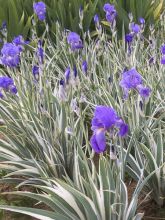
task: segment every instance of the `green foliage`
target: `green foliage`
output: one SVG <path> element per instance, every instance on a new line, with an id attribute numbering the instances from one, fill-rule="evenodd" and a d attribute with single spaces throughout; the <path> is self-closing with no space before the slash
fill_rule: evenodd
<path id="1" fill-rule="evenodd" d="M 135 143 L 136 149 L 137 147 L 135 156 L 136 162 L 133 158 L 128 159 L 128 164 L 129 164 L 127 168 L 132 177 L 137 181 L 140 175 L 142 169 L 144 178 L 153 173 L 146 186 L 147 189 L 151 196 L 159 206 L 163 206 L 165 203 L 165 161 L 164 148 L 165 144 L 164 129 L 162 130 L 160 125 L 154 132 L 151 130 L 146 129 L 143 134 L 143 137 L 145 141 L 145 144 L 141 143 Z"/>
<path id="2" fill-rule="evenodd" d="M 118 172 L 118 169 L 114 161 L 113 169 L 111 161 L 103 157 L 100 158 L 98 174 L 95 168 L 94 164 L 88 162 L 85 155 L 81 158 L 80 154 L 83 155 L 83 152 L 79 152 L 75 157 L 74 172 L 75 179 L 74 182 L 68 180 L 68 184 L 60 180 L 53 180 L 45 181 L 39 180 L 41 185 L 34 185 L 34 183 L 29 184 L 43 191 L 40 193 L 36 194 L 29 192 L 16 191 L 18 192 L 8 193 L 14 195 L 16 194 L 25 197 L 29 197 L 44 203 L 48 207 L 50 207 L 51 211 L 45 211 L 38 209 L 33 209 L 22 207 L 18 207 L 0 206 L 0 209 L 3 209 L 29 215 L 41 219 L 51 219 L 49 220 L 58 219 L 83 220 L 87 219 L 98 220 L 102 219 L 105 220 L 114 219 L 118 220 L 125 219 L 130 220 L 134 219 L 135 220 L 142 219 L 143 215 L 142 213 L 136 213 L 137 202 L 138 196 L 145 182 L 140 179 L 133 194 L 131 202 L 129 204 L 128 198 L 127 189 Z"/>
<path id="3" fill-rule="evenodd" d="M 7 24 L 7 37 L 10 42 L 13 38 L 14 37 L 20 34 L 22 34 L 26 39 L 28 35 L 29 35 L 31 26 L 31 18 L 29 15 L 28 16 L 24 10 L 23 5 L 19 4 L 22 2 L 18 0 L 14 1 L 10 0 L 5 0 L 7 1 L 0 0 L 0 6 L 1 4 L 0 11 L 0 26 L 4 20 Z M 2 36 L 4 37 L 3 34 Z"/>
<path id="4" fill-rule="evenodd" d="M 105 14 L 103 8 L 103 4 L 110 1 L 95 0 L 94 1 L 90 0 L 73 0 L 69 1 L 63 0 L 45 0 L 47 7 L 47 19 L 46 21 L 49 25 L 49 34 L 54 40 L 54 34 L 56 31 L 56 22 L 58 21 L 62 29 L 68 29 L 72 31 L 78 32 L 82 32 L 80 25 L 79 9 L 81 5 L 83 9 L 83 20 L 82 22 L 83 32 L 90 30 L 91 32 L 95 29 L 93 20 L 93 16 L 97 13 L 99 14 L 102 22 L 104 23 L 105 19 Z M 22 34 L 26 38 L 31 37 L 32 23 L 32 19 L 34 19 L 33 10 L 33 0 L 0 0 L 0 25 L 4 21 L 6 21 L 8 30 L 8 40 L 10 41 L 15 36 Z M 146 20 L 147 26 L 152 23 L 158 21 L 162 12 L 164 5 L 164 1 L 162 0 L 153 1 L 147 0 L 131 0 L 127 1 L 119 0 L 115 0 L 110 2 L 115 4 L 118 13 L 117 26 L 120 36 L 124 24 L 127 30 L 129 22 L 128 13 L 132 12 L 134 19 L 137 23 L 139 17 L 144 17 Z M 38 26 L 37 28 L 38 32 L 41 36 L 44 31 L 44 22 L 38 22 Z"/>
<path id="5" fill-rule="evenodd" d="M 48 39 L 44 39 L 45 43 L 44 64 L 40 66 L 39 80 L 35 80 L 32 74 L 32 66 L 37 63 L 36 48 L 29 46 L 29 50 L 24 50 L 21 54 L 21 63 L 19 68 L 0 70 L 2 75 L 8 74 L 13 78 L 18 90 L 18 95 L 14 96 L 6 92 L 4 99 L 0 99 L 0 117 L 4 120 L 4 125 L 0 127 L 0 133 L 4 136 L 0 141 L 0 168 L 7 173 L 2 182 L 32 185 L 38 189 L 38 194 L 19 192 L 22 196 L 28 196 L 44 203 L 53 211 L 46 211 L 35 209 L 1 206 L 1 208 L 26 214 L 42 219 L 94 219 L 130 219 L 141 219 L 142 215 L 136 214 L 138 196 L 142 188 L 147 189 L 152 197 L 160 205 L 164 205 L 164 150 L 165 116 L 164 112 L 165 106 L 165 69 L 160 63 L 160 55 L 159 48 L 164 39 L 160 33 L 160 38 L 152 31 L 149 38 L 155 43 L 151 45 L 148 40 L 137 35 L 129 49 L 124 40 L 119 42 L 116 35 L 109 41 L 107 35 L 103 33 L 99 36 L 96 41 L 92 41 L 89 35 L 83 35 L 83 41 L 84 49 L 74 53 L 70 51 L 66 42 L 66 32 L 61 32 L 60 27 L 56 23 L 56 45 L 52 45 Z M 107 137 L 107 150 L 104 155 L 100 155 L 97 161 L 89 143 L 91 135 L 90 124 L 93 114 L 93 110 L 96 105 L 105 105 L 113 107 L 122 118 L 129 126 L 129 135 L 125 138 Z M 152 89 L 151 96 L 147 99 L 142 99 L 136 90 L 130 91 L 128 99 L 123 100 L 123 92 L 119 84 L 124 67 L 130 68 L 135 67 L 142 76 L 144 84 Z M 64 71 L 69 65 L 71 69 L 71 79 L 65 90 L 65 98 L 61 99 L 59 93 L 59 80 L 65 77 Z M 138 183 L 130 203 L 129 204 L 126 186 L 124 182 L 126 172 Z M 110 160 L 111 156 L 110 148 L 113 144 L 118 160 Z M 88 68 L 87 74 L 82 73 L 82 60 L 87 60 Z M 74 77 L 73 69 L 76 64 L 78 74 L 77 78 Z M 149 60 L 154 55 L 155 64 L 149 64 Z M 130 48 L 132 53 L 127 53 Z"/>

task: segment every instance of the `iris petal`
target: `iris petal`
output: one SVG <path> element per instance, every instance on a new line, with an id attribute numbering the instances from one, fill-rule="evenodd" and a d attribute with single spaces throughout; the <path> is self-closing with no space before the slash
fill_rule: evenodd
<path id="1" fill-rule="evenodd" d="M 92 147 L 96 153 L 100 153 L 105 151 L 106 145 L 105 131 L 102 129 L 98 129 L 93 135 L 91 138 L 90 142 Z"/>
<path id="2" fill-rule="evenodd" d="M 119 130 L 119 134 L 118 132 L 119 136 L 124 137 L 126 134 L 127 136 L 128 130 L 128 125 L 124 123 L 123 122 L 120 126 Z"/>

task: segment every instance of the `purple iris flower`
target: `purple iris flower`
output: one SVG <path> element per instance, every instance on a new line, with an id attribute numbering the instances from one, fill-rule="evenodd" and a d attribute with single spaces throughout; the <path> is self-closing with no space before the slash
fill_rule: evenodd
<path id="1" fill-rule="evenodd" d="M 68 67 L 65 71 L 65 75 L 66 83 L 68 84 L 70 77 L 70 67 Z"/>
<path id="2" fill-rule="evenodd" d="M 10 86 L 14 85 L 13 79 L 9 77 L 5 76 L 1 76 L 3 77 L 0 77 L 0 87 L 4 89 L 8 90 Z"/>
<path id="3" fill-rule="evenodd" d="M 71 50 L 74 51 L 78 49 L 84 48 L 83 47 L 82 40 L 81 40 L 79 35 L 78 34 L 74 32 L 70 32 L 68 36 L 67 37 L 67 41 L 69 45 L 70 43 Z"/>
<path id="4" fill-rule="evenodd" d="M 18 93 L 17 92 L 17 89 L 15 85 L 14 86 L 14 82 L 12 78 L 6 76 L 2 76 L 1 78 L 0 76 L 0 89 L 4 89 L 5 91 L 9 91 L 14 94 Z"/>
<path id="5" fill-rule="evenodd" d="M 111 128 L 111 127 L 116 124 L 115 123 L 118 117 L 117 118 L 117 114 L 116 111 L 112 108 L 105 106 L 97 106 L 95 110 L 93 119 L 92 120 L 92 130 L 94 130 L 101 127 L 107 130 Z"/>
<path id="6" fill-rule="evenodd" d="M 98 106 L 95 108 L 94 115 L 91 125 L 92 125 L 91 128 L 93 130 L 93 134 L 90 140 L 91 145 L 95 152 L 99 153 L 104 151 L 106 147 L 106 142 L 105 133 L 108 132 L 112 131 L 114 128 L 115 127 L 119 129 L 118 135 L 122 137 L 124 137 L 128 132 L 128 125 L 124 123 L 122 119 L 118 117 L 117 113 L 116 112 L 113 108 L 105 106 Z"/>
<path id="7" fill-rule="evenodd" d="M 145 24 L 145 19 L 141 17 L 139 19 L 139 23 L 143 25 Z"/>
<path id="8" fill-rule="evenodd" d="M 38 17 L 38 18 L 40 21 L 44 21 L 45 20 L 46 12 L 46 7 L 45 3 L 41 1 L 41 2 L 34 3 L 33 5 L 33 9 L 35 13 Z"/>
<path id="9" fill-rule="evenodd" d="M 17 46 L 19 46 L 20 52 L 23 50 L 23 45 L 30 43 L 29 42 L 24 40 L 23 36 L 21 35 L 19 35 L 13 39 L 12 43 Z"/>
<path id="10" fill-rule="evenodd" d="M 95 14 L 94 19 L 94 23 L 97 25 L 99 22 L 99 18 L 98 14 Z"/>
<path id="11" fill-rule="evenodd" d="M 32 68 L 32 72 L 35 79 L 38 79 L 39 73 L 39 66 L 34 65 Z"/>
<path id="12" fill-rule="evenodd" d="M 105 12 L 114 13 L 115 12 L 116 14 L 116 11 L 115 6 L 110 4 L 111 3 L 105 3 L 103 7 L 103 9 Z"/>
<path id="13" fill-rule="evenodd" d="M 39 67 L 35 65 L 32 67 L 32 71 L 33 75 L 39 74 Z"/>
<path id="14" fill-rule="evenodd" d="M 108 3 L 106 3 L 103 8 L 103 9 L 106 13 L 106 20 L 111 23 L 113 23 L 113 22 L 115 19 L 117 15 L 117 13 L 114 5 L 112 5 Z"/>
<path id="15" fill-rule="evenodd" d="M 3 65 L 11 67 L 14 67 L 18 66 L 18 65 L 20 61 L 20 50 L 19 46 L 17 46 L 11 43 L 5 43 L 2 48 L 1 51 L 1 61 Z"/>
<path id="16" fill-rule="evenodd" d="M 129 130 L 128 125 L 123 122 L 124 123 L 120 124 L 119 130 L 118 134 L 120 135 L 118 136 L 125 137 L 123 136 L 127 135 L 128 131 Z"/>
<path id="17" fill-rule="evenodd" d="M 129 128 L 128 130 L 128 125 L 125 123 L 124 122 L 121 118 L 118 118 L 116 121 L 116 127 L 120 128 L 119 129 L 118 135 L 122 137 L 125 137 L 123 136 L 127 135 Z"/>
<path id="18" fill-rule="evenodd" d="M 101 30 L 101 27 L 99 18 L 98 14 L 95 14 L 94 19 L 93 17 L 95 25 L 97 30 Z"/>
<path id="19" fill-rule="evenodd" d="M 143 85 L 142 76 L 137 72 L 135 68 L 133 68 L 127 71 L 124 71 L 123 76 L 122 74 L 122 78 L 120 82 L 120 86 L 124 89 L 125 97 L 126 98 L 128 98 L 128 91 L 131 89 L 136 89 L 142 97 L 146 98 L 149 97 L 150 93 L 151 93 L 151 89 L 147 87 L 144 87 Z"/>
<path id="20" fill-rule="evenodd" d="M 114 19 L 115 21 L 116 14 L 115 13 L 111 14 L 108 12 L 106 14 L 106 19 L 109 23 L 113 23 Z"/>
<path id="21" fill-rule="evenodd" d="M 120 82 L 120 86 L 125 89 L 129 90 L 130 89 L 136 89 L 138 85 L 142 84 L 142 79 L 141 75 L 137 72 L 135 68 L 133 68 L 129 70 L 124 72 L 122 76 L 122 80 Z"/>
<path id="22" fill-rule="evenodd" d="M 17 89 L 15 85 L 12 85 L 10 88 L 10 92 L 14 94 L 17 94 Z"/>
<path id="23" fill-rule="evenodd" d="M 29 43 L 29 41 L 25 41 L 22 35 L 19 35 L 15 37 L 12 42 L 14 44 L 17 46 L 24 45 Z"/>
<path id="24" fill-rule="evenodd" d="M 165 56 L 162 56 L 161 60 L 161 64 L 163 64 L 164 66 L 165 62 Z"/>
<path id="25" fill-rule="evenodd" d="M 164 43 L 161 47 L 161 52 L 164 56 L 165 54 L 165 45 Z"/>
<path id="26" fill-rule="evenodd" d="M 131 32 L 136 33 L 134 34 L 138 34 L 140 31 L 140 26 L 138 24 L 132 23 L 131 26 Z"/>
<path id="27" fill-rule="evenodd" d="M 88 69 L 88 65 L 86 60 L 85 59 L 82 63 L 82 69 L 83 73 L 85 73 L 86 74 Z"/>
<path id="28" fill-rule="evenodd" d="M 98 153 L 104 152 L 106 147 L 106 142 L 105 133 L 104 129 L 101 128 L 97 130 L 93 135 L 90 140 L 91 145 L 95 152 Z"/>
<path id="29" fill-rule="evenodd" d="M 24 39 L 22 35 L 19 35 L 13 39 L 12 43 L 16 45 L 16 46 L 21 45 L 23 45 L 25 43 Z"/>
<path id="30" fill-rule="evenodd" d="M 137 89 L 138 89 L 139 93 L 141 96 L 141 97 L 146 98 L 150 96 L 151 90 L 149 87 L 144 87 L 143 85 L 139 85 Z"/>
<path id="31" fill-rule="evenodd" d="M 127 43 L 131 43 L 133 40 L 133 36 L 134 38 L 133 34 L 129 33 L 131 34 L 126 34 L 125 36 L 125 40 Z"/>

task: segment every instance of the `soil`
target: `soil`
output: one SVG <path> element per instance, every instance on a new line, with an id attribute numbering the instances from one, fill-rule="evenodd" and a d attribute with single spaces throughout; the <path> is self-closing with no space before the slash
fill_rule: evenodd
<path id="1" fill-rule="evenodd" d="M 161 208 L 157 206 L 157 205 L 150 197 L 146 198 L 146 193 L 142 191 L 138 202 L 138 206 L 137 213 L 144 213 L 144 215 L 143 220 L 165 220 L 165 208 Z M 132 197 L 132 193 L 133 193 L 136 187 L 136 182 L 132 181 L 127 181 L 128 195 L 129 201 L 130 201 Z"/>
<path id="2" fill-rule="evenodd" d="M 17 205 L 18 203 L 18 206 L 27 206 L 27 207 L 34 203 L 35 202 L 30 202 L 28 198 L 28 203 L 26 199 L 18 200 L 17 199 L 14 195 L 1 195 L 0 202 L 1 205 Z M 38 220 L 38 219 L 25 215 L 8 211 L 1 210 L 0 215 L 0 219 L 3 220 Z M 6 184 L 0 184 L 0 193 L 6 192 L 10 192 L 14 191 L 14 187 L 10 186 Z M 23 189 L 21 190 L 25 190 L 27 189 Z"/>

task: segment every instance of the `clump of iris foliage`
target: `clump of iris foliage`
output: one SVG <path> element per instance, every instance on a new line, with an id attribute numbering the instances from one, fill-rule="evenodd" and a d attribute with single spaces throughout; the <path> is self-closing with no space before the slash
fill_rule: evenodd
<path id="1" fill-rule="evenodd" d="M 42 38 L 38 38 L 36 32 L 36 23 L 33 28 L 33 42 L 25 40 L 21 35 L 17 36 L 10 42 L 3 42 L 0 59 L 2 67 L 0 71 L 0 111 L 1 121 L 0 132 L 3 137 L 0 141 L 0 168 L 7 173 L 0 181 L 15 184 L 17 191 L 9 193 L 32 198 L 49 207 L 49 211 L 35 208 L 2 206 L 0 208 L 29 215 L 42 220 L 64 219 L 83 220 L 87 219 L 100 220 L 122 220 L 142 219 L 144 213 L 138 213 L 138 198 L 142 189 L 146 194 L 146 199 L 153 199 L 160 206 L 165 206 L 165 157 L 164 153 L 165 139 L 165 46 L 163 40 L 164 29 L 163 14 L 161 18 L 159 31 L 155 33 L 154 26 L 150 26 L 149 38 L 144 38 L 145 24 L 145 19 L 140 17 L 137 24 L 131 14 L 128 15 L 129 22 L 128 31 L 124 32 L 122 40 L 117 39 L 116 21 L 118 13 L 114 5 L 106 3 L 103 9 L 111 34 L 111 39 L 106 33 L 99 19 L 99 14 L 95 15 L 93 19 L 98 38 L 92 39 L 88 31 L 81 35 L 70 30 L 61 30 L 60 26 L 56 23 L 56 44 L 52 43 L 49 38 L 48 26 L 46 24 L 46 6 L 43 2 L 33 3 L 33 10 L 38 20 L 45 23 L 45 32 Z M 126 186 L 126 176 L 130 176 L 137 184 L 129 202 L 128 198 L 128 190 Z M 20 186 L 31 186 L 37 191 L 19 191 Z M 81 29 L 83 20 L 83 9 L 81 9 L 79 23 Z"/>

